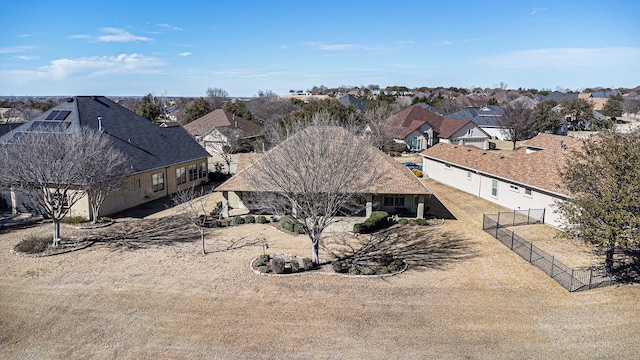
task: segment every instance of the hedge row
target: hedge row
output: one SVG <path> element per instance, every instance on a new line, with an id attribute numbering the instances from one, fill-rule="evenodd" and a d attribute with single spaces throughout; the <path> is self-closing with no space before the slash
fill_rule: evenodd
<path id="1" fill-rule="evenodd" d="M 389 226 L 393 223 L 389 219 L 389 214 L 384 211 L 374 211 L 369 218 L 368 218 L 362 223 L 354 224 L 353 233 L 371 233 Z"/>

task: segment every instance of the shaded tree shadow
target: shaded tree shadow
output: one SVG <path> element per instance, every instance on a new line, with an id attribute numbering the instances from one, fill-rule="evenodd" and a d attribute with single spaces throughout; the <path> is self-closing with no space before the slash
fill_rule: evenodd
<path id="1" fill-rule="evenodd" d="M 177 217 L 168 217 L 164 218 L 126 221 L 110 227 L 94 235 L 91 240 L 117 248 L 125 248 L 134 250 L 148 248 L 154 246 L 167 246 L 182 243 L 194 242 L 200 240 L 200 235 L 193 225 L 181 218 Z"/>
<path id="2" fill-rule="evenodd" d="M 469 239 L 462 237 L 458 234 L 448 231 L 439 231 L 435 228 L 415 226 L 392 227 L 392 228 L 370 235 L 350 236 L 335 239 L 332 243 L 323 245 L 324 250 L 328 252 L 337 259 L 356 264 L 380 260 L 384 256 L 392 256 L 403 260 L 412 268 L 417 270 L 430 269 L 443 269 L 451 265 L 477 256 L 477 251 L 471 245 Z"/>
<path id="3" fill-rule="evenodd" d="M 428 210 L 428 214 L 433 216 L 437 218 L 442 218 L 448 220 L 457 220 L 456 218 L 436 196 L 432 194 L 426 202 L 426 206 L 430 209 Z"/>
<path id="4" fill-rule="evenodd" d="M 625 284 L 640 283 L 640 249 L 624 249 L 626 250 L 621 250 L 618 256 L 619 259 L 614 266 L 613 273 L 616 282 Z"/>
<path id="5" fill-rule="evenodd" d="M 247 237 L 242 237 L 238 239 L 222 240 L 216 241 L 215 245 L 216 249 L 212 250 L 206 252 L 209 253 L 220 253 L 244 248 L 254 246 L 259 244 L 263 244 L 267 241 L 263 238 L 250 239 Z M 223 242 L 227 242 L 226 246 L 221 246 Z"/>

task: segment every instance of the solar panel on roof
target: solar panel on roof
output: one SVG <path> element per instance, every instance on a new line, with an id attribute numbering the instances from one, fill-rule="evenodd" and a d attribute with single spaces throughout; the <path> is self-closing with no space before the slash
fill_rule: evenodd
<path id="1" fill-rule="evenodd" d="M 59 111 L 59 113 L 55 118 L 54 120 L 60 121 L 65 120 L 68 115 L 69 115 L 71 111 L 65 110 L 61 111 Z"/>
<path id="2" fill-rule="evenodd" d="M 45 120 L 54 120 L 56 116 L 60 113 L 60 111 L 54 110 L 49 113 Z"/>

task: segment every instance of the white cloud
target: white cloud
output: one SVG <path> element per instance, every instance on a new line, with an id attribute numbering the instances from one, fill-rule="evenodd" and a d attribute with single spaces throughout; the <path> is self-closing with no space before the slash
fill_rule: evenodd
<path id="1" fill-rule="evenodd" d="M 164 23 L 159 23 L 161 24 L 157 24 L 157 26 L 163 28 L 178 31 L 183 31 L 184 29 L 177 26 L 172 25 Z"/>
<path id="2" fill-rule="evenodd" d="M 53 80 L 57 81 L 80 77 L 96 77 L 109 75 L 126 74 L 146 74 L 156 72 L 155 68 L 165 64 L 155 57 L 146 56 L 139 54 L 121 54 L 116 56 L 99 56 L 69 59 L 66 58 L 54 60 L 48 65 L 32 70 L 2 71 L 0 74 L 10 77 L 19 78 L 21 82 L 29 80 Z"/>
<path id="3" fill-rule="evenodd" d="M 184 57 L 192 55 L 192 52 L 181 52 L 183 53 L 179 53 L 178 55 Z"/>
<path id="4" fill-rule="evenodd" d="M 548 9 L 546 8 L 535 8 L 531 11 L 531 15 L 535 15 L 537 13 L 542 11 L 546 11 Z"/>
<path id="5" fill-rule="evenodd" d="M 40 59 L 40 57 L 35 55 L 23 55 L 21 56 L 15 56 L 14 59 L 28 61 L 32 60 L 36 60 Z"/>
<path id="6" fill-rule="evenodd" d="M 482 57 L 478 59 L 479 64 L 486 66 L 519 70 L 523 70 L 547 68 L 569 68 L 584 67 L 605 68 L 618 67 L 624 65 L 635 65 L 640 64 L 640 48 L 619 47 L 617 48 L 561 48 L 528 50 L 518 51 Z"/>
<path id="7" fill-rule="evenodd" d="M 34 49 L 34 47 L 32 46 L 21 45 L 19 46 L 0 48 L 0 54 L 5 54 L 16 53 L 25 52 Z"/>
<path id="8" fill-rule="evenodd" d="M 22 34 L 17 37 L 19 38 L 25 38 L 33 36 L 31 35 L 33 34 L 24 33 L 26 34 Z"/>
<path id="9" fill-rule="evenodd" d="M 146 41 L 151 41 L 151 38 L 140 36 L 134 35 L 124 30 L 125 29 L 107 27 L 100 30 L 106 35 L 97 36 L 97 40 L 101 42 L 123 42 Z"/>
<path id="10" fill-rule="evenodd" d="M 387 51 L 393 49 L 392 47 L 383 46 L 377 45 L 371 45 L 349 44 L 328 44 L 321 42 L 304 42 L 305 45 L 314 47 L 322 51 L 339 51 L 362 50 L 376 52 Z"/>
<path id="11" fill-rule="evenodd" d="M 450 41 L 448 40 L 444 40 L 439 42 L 433 44 L 433 45 L 438 46 L 446 46 L 454 44 Z"/>

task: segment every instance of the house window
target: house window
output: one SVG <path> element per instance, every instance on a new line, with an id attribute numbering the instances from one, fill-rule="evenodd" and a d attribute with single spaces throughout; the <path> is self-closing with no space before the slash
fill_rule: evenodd
<path id="1" fill-rule="evenodd" d="M 157 192 L 163 190 L 164 190 L 164 173 L 157 173 L 152 175 L 152 186 L 153 192 Z"/>
<path id="2" fill-rule="evenodd" d="M 206 162 L 202 162 L 200 165 L 199 178 L 205 178 L 207 175 L 207 166 Z"/>
<path id="3" fill-rule="evenodd" d="M 445 168 L 446 169 L 450 170 L 451 166 L 450 164 L 446 163 L 444 164 Z"/>
<path id="4" fill-rule="evenodd" d="M 467 131 L 467 135 L 472 135 L 472 128 L 469 128 Z"/>
<path id="5" fill-rule="evenodd" d="M 526 195 L 524 196 L 532 197 L 532 190 L 529 188 L 525 188 L 524 194 Z"/>
<path id="6" fill-rule="evenodd" d="M 497 197 L 498 193 L 498 184 L 497 180 L 492 180 L 491 194 L 493 197 Z"/>
<path id="7" fill-rule="evenodd" d="M 186 183 L 186 169 L 185 167 L 181 167 L 176 169 L 176 184 L 181 184 Z"/>
<path id="8" fill-rule="evenodd" d="M 467 171 L 467 180 L 471 180 L 472 178 L 471 172 L 469 171 Z"/>
<path id="9" fill-rule="evenodd" d="M 188 166 L 189 172 L 189 181 L 193 181 L 197 179 L 198 177 L 198 166 L 195 164 L 193 164 Z"/>
<path id="10" fill-rule="evenodd" d="M 404 195 L 384 195 L 383 202 L 384 206 L 405 206 L 405 199 Z"/>
<path id="11" fill-rule="evenodd" d="M 519 187 L 515 185 L 510 185 L 510 190 L 515 192 L 519 192 Z"/>

